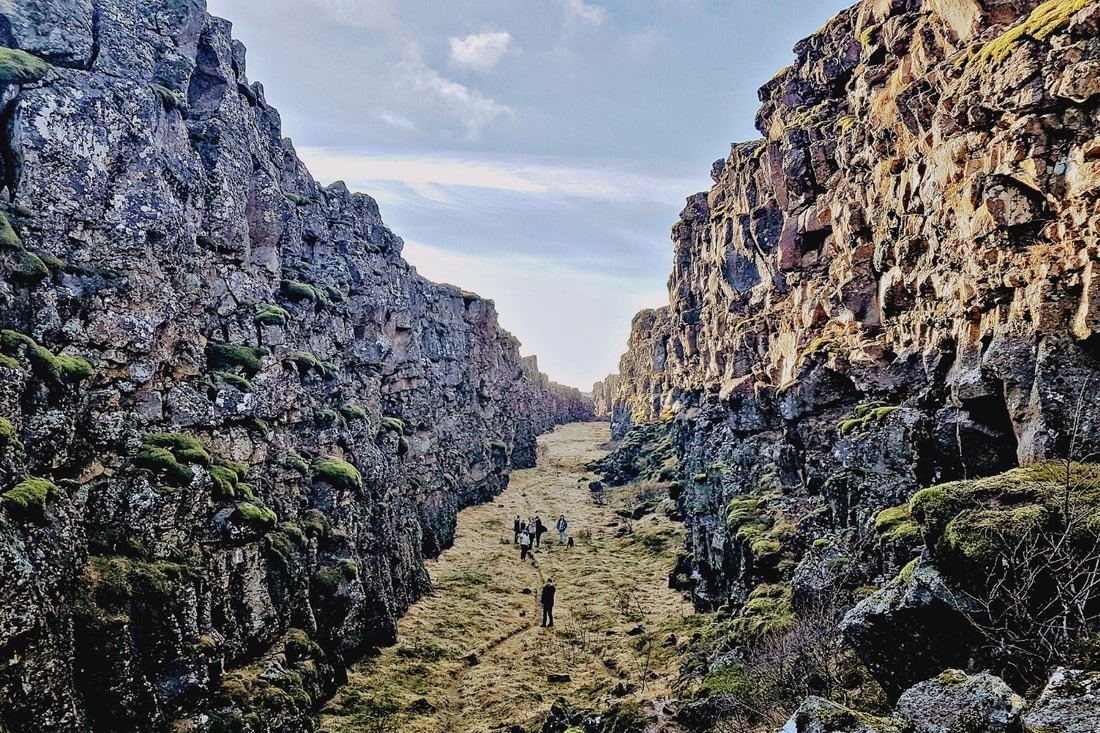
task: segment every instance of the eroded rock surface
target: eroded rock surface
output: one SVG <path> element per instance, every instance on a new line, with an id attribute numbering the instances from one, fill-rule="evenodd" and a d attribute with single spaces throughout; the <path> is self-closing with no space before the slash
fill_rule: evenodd
<path id="1" fill-rule="evenodd" d="M 40 72 L 0 80 L 5 135 L 0 156 L 4 200 L 0 242 L 0 527 L 0 729 L 8 731 L 311 731 L 310 713 L 340 684 L 346 663 L 393 638 L 395 620 L 430 586 L 421 560 L 451 543 L 456 511 L 500 492 L 512 467 L 532 465 L 536 434 L 559 422 L 590 417 L 592 408 L 577 391 L 551 384 L 498 325 L 492 302 L 421 278 L 401 257 L 402 241 L 383 224 L 375 201 L 338 183 L 322 188 L 302 165 L 259 84 L 247 80 L 244 48 L 231 38 L 229 22 L 208 16 L 201 0 L 164 2 L 15 0 L 0 7 L 0 42 L 48 61 Z"/>
<path id="2" fill-rule="evenodd" d="M 757 126 L 765 138 L 735 146 L 713 168 L 714 187 L 689 199 L 673 231 L 674 255 L 669 306 L 637 315 L 617 382 L 596 386 L 595 394 L 616 393 L 605 408 L 620 439 L 637 423 L 662 422 L 676 442 L 699 606 L 742 603 L 753 584 L 789 579 L 800 562 L 813 562 L 820 538 L 864 533 L 880 510 L 903 503 L 919 488 L 952 479 L 990 475 L 1040 458 L 1091 453 L 1100 437 L 1100 414 L 1090 396 L 1098 377 L 1098 195 L 1100 180 L 1095 73 L 1100 8 L 1093 2 L 1046 2 L 1027 0 L 991 3 L 966 0 L 886 2 L 864 0 L 795 47 L 796 61 L 761 88 Z M 885 580 L 914 555 L 905 544 L 875 553 L 864 575 Z M 758 496 L 760 505 L 732 513 L 730 501 Z"/>

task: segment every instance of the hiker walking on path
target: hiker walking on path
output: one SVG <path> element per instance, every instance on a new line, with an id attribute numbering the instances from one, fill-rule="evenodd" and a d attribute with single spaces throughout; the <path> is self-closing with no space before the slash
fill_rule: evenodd
<path id="1" fill-rule="evenodd" d="M 529 552 L 531 547 L 531 536 L 527 531 L 527 527 L 526 525 L 522 527 L 518 537 L 518 541 L 520 549 L 520 558 L 521 562 L 526 561 Z"/>
<path id="2" fill-rule="evenodd" d="M 541 591 L 541 596 L 540 600 L 543 610 L 542 627 L 554 627 L 553 616 L 553 608 L 555 600 L 556 589 L 551 578 L 548 578 Z"/>
<path id="3" fill-rule="evenodd" d="M 540 516 L 535 516 L 535 547 L 539 547 L 541 544 L 541 537 L 548 529 L 542 521 Z"/>
<path id="4" fill-rule="evenodd" d="M 568 523 L 562 513 L 556 523 L 556 528 L 559 534 L 559 544 L 564 545 L 566 540 L 565 537 Z"/>
<path id="5" fill-rule="evenodd" d="M 523 526 L 520 515 L 518 513 L 514 520 L 513 526 L 514 532 L 514 542 L 519 545 L 519 539 L 521 531 Z"/>
<path id="6" fill-rule="evenodd" d="M 533 516 L 529 521 L 526 528 L 526 533 L 527 531 L 529 542 L 529 547 L 534 548 L 537 544 L 537 533 L 536 520 Z"/>

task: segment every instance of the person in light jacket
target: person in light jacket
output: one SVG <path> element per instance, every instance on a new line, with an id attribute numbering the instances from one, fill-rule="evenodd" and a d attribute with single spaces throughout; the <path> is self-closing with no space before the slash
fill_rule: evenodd
<path id="1" fill-rule="evenodd" d="M 520 558 L 521 562 L 526 560 L 531 547 L 531 536 L 528 532 L 526 526 L 521 529 L 519 536 Z"/>

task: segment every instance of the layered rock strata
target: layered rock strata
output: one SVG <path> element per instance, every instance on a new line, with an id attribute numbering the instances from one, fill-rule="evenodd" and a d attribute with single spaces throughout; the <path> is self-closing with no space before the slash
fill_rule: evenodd
<path id="1" fill-rule="evenodd" d="M 208 15 L 202 0 L 144 3 L 129 0 L 16 0 L 0 8 L 0 106 L 5 134 L 0 144 L 3 202 L 0 206 L 0 628 L 0 731 L 307 731 L 311 712 L 341 682 L 346 663 L 393 638 L 396 619 L 431 585 L 421 560 L 449 545 L 459 508 L 490 498 L 505 486 L 509 469 L 533 463 L 535 435 L 557 423 L 592 416 L 581 393 L 549 383 L 498 324 L 492 302 L 421 278 L 401 257 L 402 241 L 384 226 L 374 199 L 314 181 L 281 131 L 280 117 L 245 73 L 245 52 L 227 22 Z"/>
<path id="2" fill-rule="evenodd" d="M 864 0 L 795 47 L 796 61 L 761 88 L 757 126 L 765 138 L 735 146 L 713 167 L 713 189 L 690 198 L 673 232 L 674 256 L 669 307 L 637 315 L 610 408 L 617 438 L 639 423 L 663 421 L 676 439 L 696 599 L 704 608 L 742 600 L 760 581 L 814 581 L 837 555 L 821 538 L 853 533 L 864 536 L 879 509 L 903 503 L 919 488 L 947 480 L 987 475 L 1042 458 L 1089 455 L 1100 441 L 1098 317 L 1100 130 L 1097 126 L 1100 4 L 1075 0 L 986 2 L 982 0 Z M 864 579 L 884 578 L 913 555 L 914 545 L 880 553 Z"/>

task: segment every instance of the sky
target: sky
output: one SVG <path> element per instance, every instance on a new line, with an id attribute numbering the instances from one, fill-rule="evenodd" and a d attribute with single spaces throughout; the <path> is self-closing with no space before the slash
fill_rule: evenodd
<path id="1" fill-rule="evenodd" d="M 793 60 L 792 47 L 853 0 L 237 0 L 208 0 L 209 11 L 234 22 L 234 35 L 248 46 L 247 72 L 282 115 L 284 129 L 315 178 L 325 185 L 338 179 L 378 200 L 385 223 L 405 240 L 404 257 L 429 279 L 455 284 L 495 301 L 501 322 L 553 379 L 586 390 L 617 368 L 636 311 L 666 304 L 672 249 L 669 233 L 689 195 L 709 188 L 711 162 L 728 154 L 730 144 L 760 137 L 753 127 L 758 87 Z"/>

